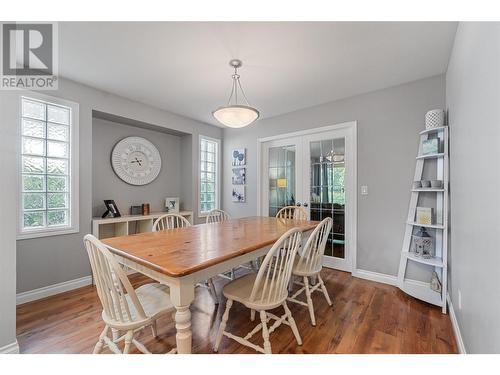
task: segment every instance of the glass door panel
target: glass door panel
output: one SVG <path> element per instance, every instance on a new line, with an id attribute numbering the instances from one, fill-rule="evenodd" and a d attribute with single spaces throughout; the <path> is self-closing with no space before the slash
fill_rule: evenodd
<path id="1" fill-rule="evenodd" d="M 325 256 L 344 259 L 345 255 L 345 192 L 344 178 L 345 174 L 345 138 L 338 138 L 334 139 L 320 140 L 309 142 L 310 184 L 310 216 L 311 220 L 322 220 L 327 217 L 333 218 L 333 227 L 328 239 L 327 246 L 325 250 Z"/>
<path id="2" fill-rule="evenodd" d="M 290 205 L 295 205 L 296 197 L 296 175 L 295 171 L 296 163 L 296 147 L 293 145 L 270 147 L 268 153 L 268 179 L 269 183 L 268 198 L 268 216 L 274 216 L 283 207 Z"/>

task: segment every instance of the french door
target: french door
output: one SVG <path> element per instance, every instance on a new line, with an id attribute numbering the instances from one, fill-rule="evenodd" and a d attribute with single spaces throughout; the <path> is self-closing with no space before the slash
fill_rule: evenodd
<path id="1" fill-rule="evenodd" d="M 356 159 L 355 150 L 355 125 L 322 131 L 313 131 L 308 134 L 286 136 L 261 142 L 261 195 L 260 214 L 266 216 L 275 216 L 278 210 L 285 206 L 294 205 L 304 207 L 310 219 L 320 221 L 327 217 L 333 218 L 333 227 L 328 239 L 324 260 L 324 266 L 351 272 L 355 247 L 355 232 L 356 218 L 355 195 L 356 191 L 355 184 Z"/>

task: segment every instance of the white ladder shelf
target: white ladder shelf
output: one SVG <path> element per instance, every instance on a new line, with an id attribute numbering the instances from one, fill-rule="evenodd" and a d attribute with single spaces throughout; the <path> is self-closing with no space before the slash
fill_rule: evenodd
<path id="1" fill-rule="evenodd" d="M 436 180 L 443 180 L 443 187 L 438 189 L 429 188 L 411 189 L 411 195 L 398 275 L 398 287 L 407 294 L 424 301 L 441 307 L 444 315 L 446 312 L 447 278 L 448 220 L 449 184 L 449 164 L 448 153 L 449 147 L 447 126 L 420 131 L 420 140 L 415 170 L 414 181 L 421 181 L 425 162 L 431 160 L 436 162 Z M 429 228 L 434 232 L 435 252 L 435 257 L 428 259 L 416 256 L 410 249 L 414 227 L 422 227 Z M 431 267 L 437 273 L 441 286 L 441 292 L 436 292 L 430 288 L 430 284 L 407 279 L 406 274 L 408 262 L 416 262 Z M 424 225 L 416 223 L 416 208 L 418 204 L 420 194 L 436 194 L 436 206 L 434 211 L 435 223 L 431 225 Z M 440 147 L 442 152 L 430 155 L 422 155 L 422 142 L 432 137 L 438 137 Z"/>

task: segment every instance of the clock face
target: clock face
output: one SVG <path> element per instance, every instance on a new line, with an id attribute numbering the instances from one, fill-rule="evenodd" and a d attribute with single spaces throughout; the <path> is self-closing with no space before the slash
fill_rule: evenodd
<path id="1" fill-rule="evenodd" d="M 133 185 L 144 185 L 153 181 L 158 175 L 161 169 L 161 158 L 157 149 L 152 143 L 145 139 L 140 137 L 128 137 L 118 142 L 115 146 L 112 152 L 112 165 L 115 172 L 123 181 Z"/>

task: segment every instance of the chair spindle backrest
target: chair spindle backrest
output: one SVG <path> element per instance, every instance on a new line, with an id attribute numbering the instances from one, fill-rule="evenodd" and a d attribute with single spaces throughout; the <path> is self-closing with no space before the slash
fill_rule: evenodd
<path id="1" fill-rule="evenodd" d="M 307 212 L 302 207 L 294 206 L 286 206 L 282 208 L 281 208 L 276 215 L 276 218 L 290 219 L 299 220 L 307 220 Z"/>
<path id="2" fill-rule="evenodd" d="M 97 238 L 89 234 L 84 237 L 84 242 L 89 258 L 98 295 L 106 315 L 110 319 L 120 323 L 130 323 L 139 320 L 146 319 L 146 315 L 142 306 L 127 276 L 115 258 L 107 248 Z M 126 298 L 126 294 L 128 294 L 133 306 L 130 306 Z M 135 318 L 131 313 L 131 307 L 135 309 L 136 314 Z"/>
<path id="3" fill-rule="evenodd" d="M 333 218 L 327 217 L 316 227 L 308 239 L 305 245 L 299 253 L 300 257 L 297 266 L 302 270 L 308 271 L 312 273 L 318 272 L 322 269 L 323 261 L 323 257 L 326 245 L 333 223 Z"/>
<path id="4" fill-rule="evenodd" d="M 230 215 L 224 211 L 219 209 L 214 209 L 209 212 L 209 213 L 206 218 L 206 223 L 218 223 L 226 221 L 231 219 Z"/>
<path id="5" fill-rule="evenodd" d="M 170 229 L 188 227 L 192 224 L 184 217 L 180 215 L 176 214 L 167 214 L 160 217 L 154 222 L 153 227 L 153 232 L 166 230 Z"/>
<path id="6" fill-rule="evenodd" d="M 295 257 L 302 240 L 302 231 L 298 228 L 292 228 L 280 237 L 280 238 L 272 247 L 265 257 L 257 275 L 251 294 L 250 301 L 259 304 L 273 304 L 286 299 L 288 292 L 288 284 L 290 279 Z"/>

